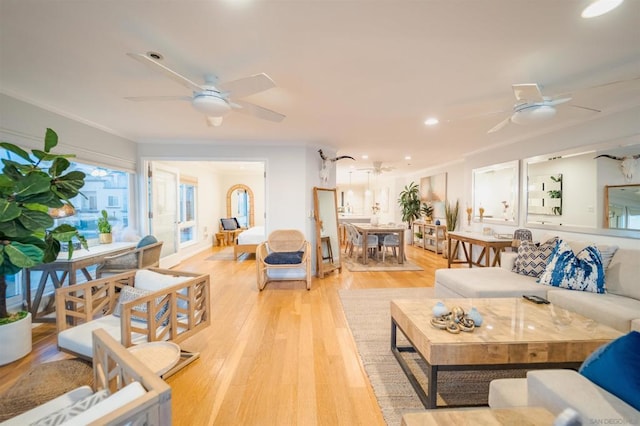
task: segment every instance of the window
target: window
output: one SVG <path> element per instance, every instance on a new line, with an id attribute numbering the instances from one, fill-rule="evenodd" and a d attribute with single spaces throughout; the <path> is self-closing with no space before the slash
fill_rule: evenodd
<path id="1" fill-rule="evenodd" d="M 196 238 L 196 203 L 197 183 L 197 179 L 181 176 L 180 181 L 179 208 L 179 222 L 180 244 L 195 242 Z"/>
<path id="2" fill-rule="evenodd" d="M 72 162 L 69 170 L 78 170 L 86 173 L 85 184 L 81 190 L 81 194 L 71 200 L 76 210 L 76 214 L 72 216 L 54 220 L 54 226 L 64 223 L 68 223 L 76 227 L 87 240 L 90 246 L 98 243 L 97 219 L 102 209 L 107 210 L 117 239 L 117 234 L 129 225 L 130 213 L 128 208 L 133 184 L 134 175 L 130 173 Z M 20 273 L 12 277 L 7 277 L 7 299 L 10 306 L 19 305 L 22 301 L 22 278 Z M 17 162 L 22 162 L 20 158 L 0 147 L 0 159 L 10 159 Z M 31 278 L 32 290 L 32 297 L 35 293 L 40 279 L 39 273 L 34 271 Z M 86 279 L 80 272 L 76 282 L 81 282 Z M 52 284 L 45 292 L 53 291 Z"/>

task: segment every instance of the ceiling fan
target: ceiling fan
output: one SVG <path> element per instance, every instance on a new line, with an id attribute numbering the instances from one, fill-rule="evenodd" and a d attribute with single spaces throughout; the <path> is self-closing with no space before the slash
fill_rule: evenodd
<path id="1" fill-rule="evenodd" d="M 373 163 L 373 167 L 359 169 L 357 170 L 364 171 L 373 172 L 374 175 L 379 175 L 384 172 L 388 172 L 392 171 L 396 168 L 395 167 L 389 166 L 383 167 L 381 161 L 374 161 Z"/>
<path id="2" fill-rule="evenodd" d="M 249 102 L 236 99 L 252 95 L 276 87 L 270 77 L 263 73 L 240 79 L 218 84 L 216 76 L 205 76 L 205 84 L 198 84 L 165 66 L 159 62 L 163 58 L 159 53 L 149 52 L 146 53 L 127 53 L 128 56 L 152 68 L 192 91 L 192 96 L 163 96 L 127 97 L 126 99 L 135 101 L 172 100 L 189 101 L 198 112 L 205 114 L 208 126 L 221 126 L 224 116 L 233 111 L 240 112 L 270 121 L 280 122 L 286 117 L 284 115 Z"/>
<path id="3" fill-rule="evenodd" d="M 567 103 L 573 99 L 570 97 L 562 97 L 554 98 L 542 95 L 540 88 L 537 83 L 529 83 L 527 84 L 516 84 L 512 85 L 513 91 L 517 102 L 513 107 L 513 111 L 511 115 L 500 122 L 489 130 L 488 133 L 493 133 L 499 131 L 510 123 L 523 124 L 528 124 L 549 119 L 556 114 L 556 106 Z M 601 112 L 597 109 L 571 104 L 569 106 L 588 110 L 596 112 Z"/>

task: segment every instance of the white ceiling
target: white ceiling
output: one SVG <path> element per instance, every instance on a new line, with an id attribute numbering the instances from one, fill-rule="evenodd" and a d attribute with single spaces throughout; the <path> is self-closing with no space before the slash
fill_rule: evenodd
<path id="1" fill-rule="evenodd" d="M 113 132 L 138 142 L 171 141 L 206 143 L 316 144 L 358 158 L 355 168 L 367 168 L 376 160 L 396 167 L 396 173 L 404 173 L 456 160 L 468 152 L 520 140 L 533 132 L 543 132 L 640 105 L 640 80 L 591 89 L 587 87 L 640 77 L 640 0 L 628 0 L 609 14 L 588 21 L 579 17 L 588 0 L 396 0 L 326 1 L 218 0 L 142 1 L 0 0 L 0 91 Z M 126 56 L 127 52 L 157 51 L 165 56 L 163 64 L 199 83 L 208 72 L 226 81 L 264 72 L 276 82 L 277 87 L 245 99 L 288 116 L 281 124 L 234 113 L 228 116 L 221 127 L 207 127 L 204 117 L 185 102 L 131 102 L 125 96 L 191 95 L 184 87 Z M 563 105 L 554 119 L 534 126 L 511 125 L 489 136 L 486 131 L 507 116 L 513 104 L 512 83 L 540 83 L 546 95 L 571 93 L 575 104 L 603 110 L 599 113 Z M 428 116 L 438 116 L 442 123 L 434 127 L 423 126 Z M 338 162 L 343 174 L 349 160 Z"/>

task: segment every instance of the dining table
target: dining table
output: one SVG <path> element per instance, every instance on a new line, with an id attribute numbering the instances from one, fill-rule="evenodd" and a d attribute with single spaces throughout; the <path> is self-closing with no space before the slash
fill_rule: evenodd
<path id="1" fill-rule="evenodd" d="M 358 232 L 362 234 L 362 247 L 363 253 L 362 260 L 363 264 L 368 264 L 368 258 L 367 254 L 368 250 L 368 234 L 399 234 L 398 263 L 400 264 L 404 264 L 404 235 L 405 227 L 401 225 L 390 224 L 386 224 L 373 225 L 369 223 L 352 223 L 352 225 Z"/>

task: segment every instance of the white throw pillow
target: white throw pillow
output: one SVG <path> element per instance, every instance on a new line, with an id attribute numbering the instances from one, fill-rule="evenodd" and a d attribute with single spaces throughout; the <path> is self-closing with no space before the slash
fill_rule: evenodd
<path id="1" fill-rule="evenodd" d="M 94 406 L 105 399 L 109 396 L 109 392 L 105 389 L 91 394 L 86 397 L 79 400 L 69 406 L 65 407 L 46 416 L 31 424 L 35 426 L 55 426 L 60 425 L 70 420 L 71 418 L 76 416 Z"/>
<path id="2" fill-rule="evenodd" d="M 148 290 L 153 292 L 185 282 L 193 278 L 188 276 L 173 276 L 144 269 L 140 270 L 136 271 L 135 280 L 135 287 L 141 289 Z M 188 309 L 187 302 L 178 300 L 178 307 L 181 309 Z M 182 289 L 179 293 L 183 295 L 187 295 L 187 289 Z"/>

